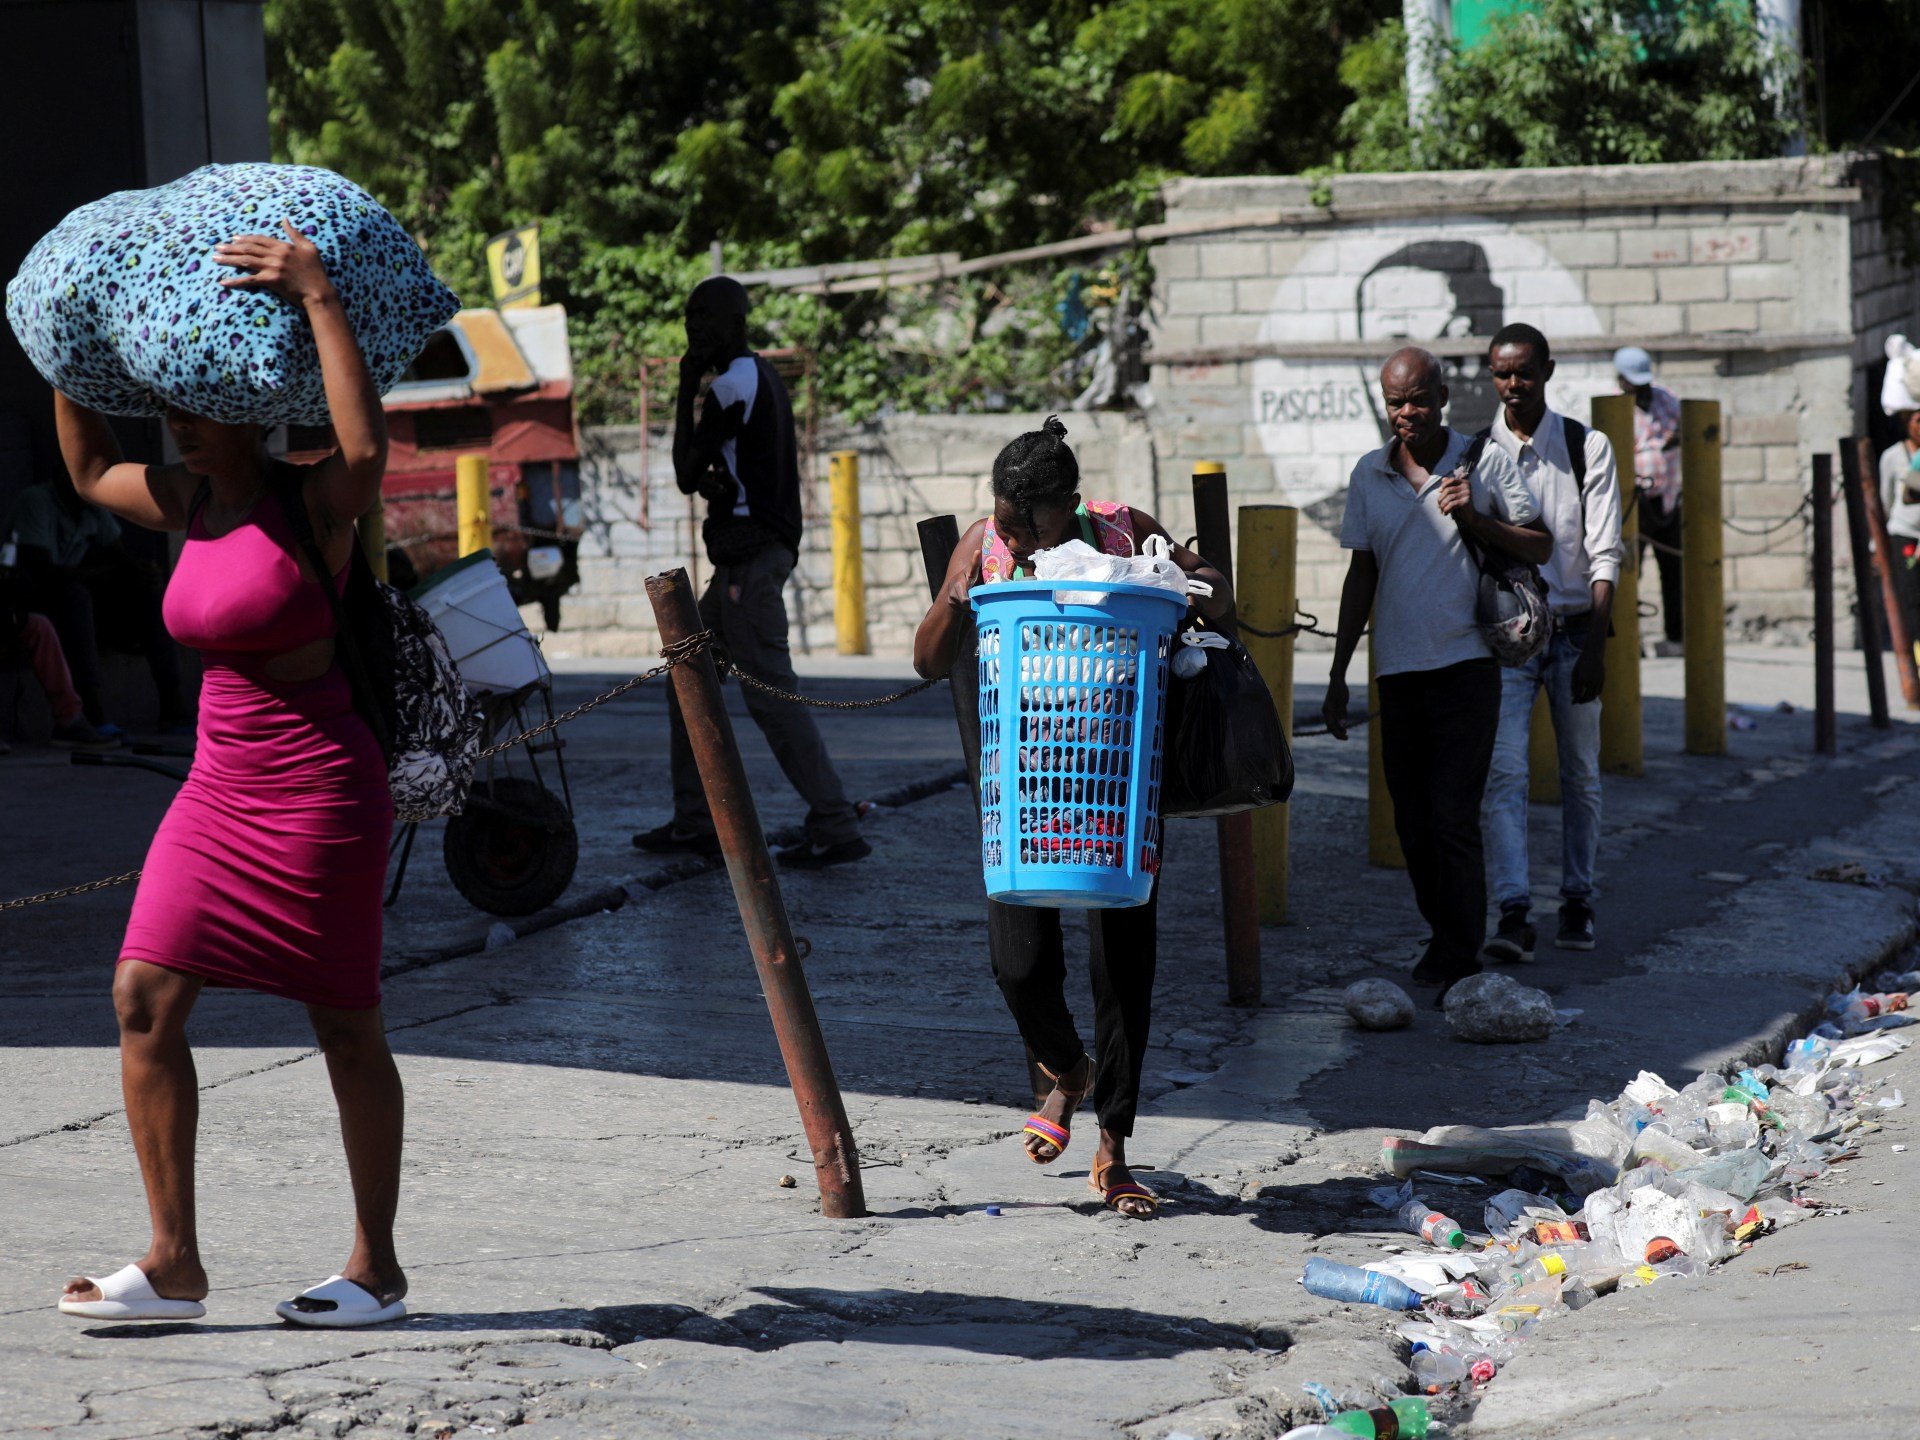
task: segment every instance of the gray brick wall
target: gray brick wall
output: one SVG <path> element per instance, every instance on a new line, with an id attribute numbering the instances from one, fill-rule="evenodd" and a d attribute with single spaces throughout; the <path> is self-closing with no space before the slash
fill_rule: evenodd
<path id="1" fill-rule="evenodd" d="M 1258 253 L 1253 233 L 1187 238 L 1158 250 L 1155 350 L 1183 357 L 1153 369 L 1154 427 L 1165 470 L 1181 474 L 1194 459 L 1228 460 L 1241 499 L 1302 504 L 1300 591 L 1305 608 L 1330 617 L 1344 568 L 1335 540 L 1347 469 L 1379 436 L 1369 412 L 1349 421 L 1261 423 L 1274 404 L 1327 415 L 1364 400 L 1373 369 L 1401 336 L 1484 336 L 1492 323 L 1524 319 L 1545 329 L 1561 355 L 1554 403 L 1584 418 L 1591 395 L 1613 387 L 1607 355 L 1616 343 L 1652 342 L 1662 380 L 1685 397 L 1720 400 L 1726 420 L 1725 508 L 1734 526 L 1753 531 L 1795 513 L 1807 491 L 1812 454 L 1862 424 L 1862 370 L 1894 328 L 1920 334 L 1920 284 L 1887 250 L 1870 161 L 1831 156 L 1816 160 L 1415 177 L 1335 177 L 1331 209 L 1266 231 L 1266 277 L 1252 273 Z M 1729 626 L 1738 634 L 1801 641 L 1811 620 L 1809 535 L 1798 521 L 1766 535 L 1727 532 Z M 1299 181 L 1247 179 L 1178 182 L 1168 190 L 1170 220 L 1307 206 Z M 1210 357 L 1205 349 L 1265 344 L 1277 354 Z M 1474 381 L 1455 377 L 1455 415 L 1473 406 Z M 1306 357 L 1294 346 L 1344 344 L 1343 358 Z M 1398 251 L 1392 286 L 1367 276 Z"/>

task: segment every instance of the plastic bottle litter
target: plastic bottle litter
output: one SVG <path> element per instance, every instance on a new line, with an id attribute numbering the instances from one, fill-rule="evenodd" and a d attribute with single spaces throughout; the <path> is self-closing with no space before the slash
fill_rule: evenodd
<path id="1" fill-rule="evenodd" d="M 1456 1221 L 1426 1205 L 1424 1201 L 1413 1195 L 1411 1181 L 1400 1187 L 1379 1187 L 1369 1192 L 1369 1200 L 1392 1214 L 1396 1225 L 1405 1232 L 1418 1235 L 1429 1244 L 1448 1249 L 1461 1249 L 1466 1243 L 1465 1233 Z"/>
<path id="2" fill-rule="evenodd" d="M 1418 1310 L 1423 1302 L 1418 1292 L 1394 1277 L 1342 1264 L 1317 1255 L 1308 1260 L 1302 1281 L 1309 1293 L 1326 1298 L 1350 1302 L 1372 1304 L 1395 1310 Z"/>
<path id="3" fill-rule="evenodd" d="M 1400 1397 L 1377 1409 L 1349 1411 L 1334 1418 L 1330 1428 L 1345 1435 L 1362 1437 L 1362 1440 L 1423 1440 L 1428 1431 L 1430 1416 L 1426 1401 L 1417 1397 Z"/>
<path id="4" fill-rule="evenodd" d="M 1810 1036 L 1792 1042 L 1786 1047 L 1785 1058 L 1789 1070 L 1818 1069 L 1830 1056 L 1833 1048 L 1827 1041 Z"/>
<path id="5" fill-rule="evenodd" d="M 1592 1238 L 1587 1223 L 1571 1220 L 1543 1220 L 1535 1223 L 1531 1236 L 1537 1244 L 1544 1245 L 1587 1242 Z"/>
<path id="6" fill-rule="evenodd" d="M 1524 1220 L 1534 1217 L 1538 1219 L 1560 1220 L 1565 1218 L 1565 1212 L 1548 1196 L 1512 1189 L 1498 1193 L 1487 1202 L 1483 1210 L 1483 1228 L 1492 1236 L 1505 1237 Z"/>
<path id="7" fill-rule="evenodd" d="M 1411 1356 L 1410 1367 L 1415 1380 L 1424 1393 L 1435 1394 L 1454 1389 L 1464 1383 L 1483 1385 L 1490 1382 L 1497 1373 L 1497 1363 L 1484 1352 L 1461 1353 L 1452 1349 L 1422 1348 Z"/>

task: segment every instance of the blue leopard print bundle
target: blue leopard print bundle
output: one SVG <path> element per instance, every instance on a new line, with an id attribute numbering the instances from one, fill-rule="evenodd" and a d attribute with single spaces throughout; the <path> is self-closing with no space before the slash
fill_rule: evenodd
<path id="1" fill-rule="evenodd" d="M 305 315 L 271 293 L 221 287 L 219 278 L 244 273 L 212 260 L 214 246 L 244 233 L 282 234 L 283 217 L 316 243 L 376 385 L 383 394 L 397 382 L 431 333 L 451 319 L 459 305 L 402 226 L 362 189 L 335 173 L 315 167 L 255 164 L 208 165 L 164 186 L 116 193 L 75 210 L 36 245 L 7 289 L 6 317 L 32 364 L 49 383 L 87 407 L 116 416 L 154 416 L 172 407 L 222 422 L 325 424 L 328 414 L 317 351 Z"/>

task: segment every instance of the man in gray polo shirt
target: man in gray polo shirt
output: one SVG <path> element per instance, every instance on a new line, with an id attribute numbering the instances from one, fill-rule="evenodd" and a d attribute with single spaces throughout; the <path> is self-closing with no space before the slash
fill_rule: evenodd
<path id="1" fill-rule="evenodd" d="M 1475 622 L 1479 570 L 1468 543 L 1544 564 L 1553 548 L 1535 502 L 1511 466 L 1490 481 L 1462 466 L 1471 441 L 1441 420 L 1449 396 L 1437 358 L 1410 346 L 1391 356 L 1381 374 L 1381 392 L 1392 439 L 1355 465 L 1348 489 L 1340 543 L 1353 553 L 1342 596 L 1335 653 L 1323 713 L 1331 734 L 1346 739 L 1349 696 L 1346 672 L 1370 613 L 1385 776 L 1417 904 L 1433 935 L 1411 978 L 1441 989 L 1477 971 L 1486 922 L 1486 889 L 1480 811 L 1499 718 L 1501 687 L 1498 667 Z"/>

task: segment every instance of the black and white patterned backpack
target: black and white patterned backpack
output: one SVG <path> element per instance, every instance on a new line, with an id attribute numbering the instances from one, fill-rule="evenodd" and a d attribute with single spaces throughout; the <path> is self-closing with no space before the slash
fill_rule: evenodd
<path id="1" fill-rule="evenodd" d="M 387 761 L 396 820 L 405 824 L 462 812 L 480 748 L 483 716 L 460 676 L 443 636 L 422 607 L 393 587 L 378 581 L 357 542 L 353 547 L 345 596 L 339 596 L 332 585 L 321 584 L 337 619 L 337 650 L 353 691 L 356 708 L 373 731 Z M 293 532 L 318 576 L 329 573 L 313 534 L 296 467 L 282 466 L 291 476 L 276 488 Z"/>

